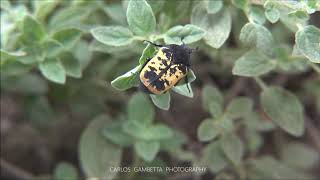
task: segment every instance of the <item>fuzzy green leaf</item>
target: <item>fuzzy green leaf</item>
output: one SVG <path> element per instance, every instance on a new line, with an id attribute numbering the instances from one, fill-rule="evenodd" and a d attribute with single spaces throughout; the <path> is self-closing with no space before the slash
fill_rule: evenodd
<path id="1" fill-rule="evenodd" d="M 263 54 L 253 50 L 248 52 L 241 57 L 236 61 L 234 66 L 231 72 L 235 75 L 251 77 L 259 76 L 267 73 L 274 69 L 276 67 L 276 63 L 275 63 Z"/>
<path id="2" fill-rule="evenodd" d="M 205 110 L 210 112 L 214 117 L 217 117 L 221 115 L 222 113 L 223 97 L 220 91 L 216 88 L 212 86 L 208 85 L 207 85 L 203 88 L 202 93 L 202 105 Z"/>
<path id="3" fill-rule="evenodd" d="M 208 14 L 205 6 L 203 3 L 199 3 L 192 11 L 191 19 L 191 23 L 196 25 L 200 27 L 205 30 L 206 30 L 206 33 L 204 37 L 205 42 L 209 45 L 215 48 L 220 48 L 228 38 L 231 31 L 231 16 L 229 10 L 226 9 L 219 12 L 215 14 Z"/>
<path id="4" fill-rule="evenodd" d="M 320 31 L 317 27 L 310 25 L 309 25 L 300 30 L 296 33 L 296 42 L 297 46 L 302 54 L 307 57 L 310 61 L 316 63 L 320 63 Z"/>
<path id="5" fill-rule="evenodd" d="M 99 116 L 91 121 L 88 127 L 86 128 L 81 136 L 79 146 L 79 157 L 82 168 L 88 178 L 112 179 L 116 176 L 117 172 L 108 170 L 112 167 L 116 167 L 120 166 L 122 151 L 120 147 L 112 144 L 108 141 L 102 136 L 102 132 L 103 128 L 109 125 L 111 121 L 105 116 Z"/>
<path id="6" fill-rule="evenodd" d="M 54 32 L 54 35 L 53 33 L 52 38 L 56 40 L 62 44 L 66 49 L 71 49 L 75 44 L 81 37 L 82 32 L 81 31 L 81 30 L 73 28 L 68 28 L 70 29 L 64 29 Z"/>
<path id="7" fill-rule="evenodd" d="M 253 106 L 253 103 L 251 99 L 250 98 L 242 97 L 237 97 L 239 98 L 234 98 L 227 107 L 225 113 L 226 117 L 227 117 L 230 119 L 234 119 L 244 117 L 249 114 L 252 110 Z"/>
<path id="8" fill-rule="evenodd" d="M 156 25 L 156 20 L 151 7 L 150 6 L 145 0 L 130 0 L 128 5 L 127 12 L 127 21 L 130 28 L 135 34 L 142 36 L 146 36 L 150 34 L 151 32 L 155 31 Z"/>
<path id="9" fill-rule="evenodd" d="M 279 19 L 280 17 L 280 13 L 278 9 L 272 8 L 270 9 L 266 9 L 265 11 L 265 15 L 268 20 L 272 23 L 276 23 Z"/>
<path id="10" fill-rule="evenodd" d="M 223 5 L 223 1 L 221 0 L 209 0 L 207 6 L 207 12 L 210 14 L 214 14 L 218 12 L 222 9 Z"/>
<path id="11" fill-rule="evenodd" d="M 49 80 L 60 84 L 64 84 L 66 80 L 66 73 L 64 68 L 59 59 L 46 59 L 46 60 L 40 63 L 39 68 L 42 74 Z"/>
<path id="12" fill-rule="evenodd" d="M 246 45 L 256 47 L 257 49 L 265 54 L 272 56 L 274 52 L 274 42 L 273 37 L 271 33 L 268 29 L 261 25 L 252 23 L 248 23 L 241 29 L 240 36 L 240 40 Z"/>
<path id="13" fill-rule="evenodd" d="M 22 38 L 25 44 L 35 44 L 36 42 L 40 42 L 41 40 L 45 38 L 46 34 L 41 24 L 34 19 L 34 18 L 29 15 L 27 15 L 23 20 L 22 25 L 22 29 L 23 33 Z"/>
<path id="14" fill-rule="evenodd" d="M 279 87 L 271 87 L 264 90 L 260 96 L 262 108 L 271 119 L 272 120 L 283 129 L 289 133 L 295 136 L 301 136 L 304 132 L 304 127 L 303 108 L 298 98 L 294 94 Z"/>
<path id="15" fill-rule="evenodd" d="M 225 154 L 234 164 L 239 165 L 241 161 L 242 157 L 244 153 L 244 149 L 242 141 L 239 138 L 239 137 L 233 134 L 227 134 L 223 136 L 222 137 L 220 141 L 222 148 Z"/>
<path id="16" fill-rule="evenodd" d="M 133 35 L 131 31 L 128 28 L 120 26 L 106 26 L 102 27 L 97 27 L 91 30 L 91 33 L 96 40 L 107 45 L 114 46 L 122 46 L 131 44 L 133 40 Z"/>
<path id="17" fill-rule="evenodd" d="M 116 88 L 118 90 L 122 90 L 120 91 L 126 90 L 138 84 L 139 80 L 138 73 L 139 68 L 140 70 L 140 66 L 138 66 L 133 69 L 118 77 L 111 82 L 112 87 Z"/>
<path id="18" fill-rule="evenodd" d="M 171 98 L 169 97 L 171 97 L 169 92 L 159 95 L 155 95 L 151 94 L 150 96 L 152 100 L 153 103 L 159 108 L 165 110 L 169 110 L 170 106 L 170 102 Z"/>
<path id="19" fill-rule="evenodd" d="M 160 148 L 160 143 L 155 141 L 138 141 L 134 144 L 134 148 L 137 154 L 144 160 L 149 162 L 153 160 L 158 152 Z"/>
<path id="20" fill-rule="evenodd" d="M 56 167 L 54 171 L 54 179 L 57 180 L 61 180 L 65 179 L 76 180 L 78 179 L 78 174 L 77 170 L 72 164 L 65 162 L 60 162 Z"/>
<path id="21" fill-rule="evenodd" d="M 67 75 L 76 78 L 80 78 L 82 76 L 82 72 L 81 65 L 78 59 L 77 59 L 70 53 L 66 53 L 61 56 L 61 61 L 65 70 Z"/>
<path id="22" fill-rule="evenodd" d="M 135 121 L 139 123 L 139 124 L 146 125 L 150 124 L 153 121 L 155 113 L 154 110 L 153 106 L 148 98 L 145 94 L 141 93 L 135 93 L 137 94 L 133 95 L 128 104 L 128 116 L 129 120 Z"/>
<path id="23" fill-rule="evenodd" d="M 215 128 L 214 123 L 215 122 L 211 119 L 206 119 L 205 121 L 204 119 L 198 127 L 197 134 L 199 140 L 204 142 L 209 141 L 213 139 L 218 135 L 219 135 L 220 131 L 219 130 Z"/>
<path id="24" fill-rule="evenodd" d="M 188 24 L 184 26 L 179 25 L 173 27 L 166 32 L 164 36 L 164 40 L 166 44 L 182 44 L 182 37 L 185 44 L 189 44 L 200 40 L 205 35 L 205 31 L 199 27 L 191 24 Z"/>

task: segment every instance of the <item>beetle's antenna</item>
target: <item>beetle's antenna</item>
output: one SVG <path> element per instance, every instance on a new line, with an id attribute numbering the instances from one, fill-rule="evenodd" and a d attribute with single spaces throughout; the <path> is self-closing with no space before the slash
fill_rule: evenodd
<path id="1" fill-rule="evenodd" d="M 145 42 L 146 42 L 153 45 L 154 46 L 159 47 L 163 47 L 163 45 L 156 44 L 150 41 L 146 40 L 142 41 Z"/>

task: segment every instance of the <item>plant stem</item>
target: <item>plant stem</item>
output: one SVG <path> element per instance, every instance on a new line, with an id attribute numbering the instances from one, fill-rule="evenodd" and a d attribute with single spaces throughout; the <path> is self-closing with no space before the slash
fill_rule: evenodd
<path id="1" fill-rule="evenodd" d="M 313 63 L 309 61 L 308 62 L 308 63 L 313 70 L 319 74 L 320 74 L 320 67 L 314 63 Z"/>
<path id="2" fill-rule="evenodd" d="M 257 83 L 261 88 L 263 90 L 267 89 L 268 86 L 266 85 L 260 77 L 254 77 L 254 78 Z"/>

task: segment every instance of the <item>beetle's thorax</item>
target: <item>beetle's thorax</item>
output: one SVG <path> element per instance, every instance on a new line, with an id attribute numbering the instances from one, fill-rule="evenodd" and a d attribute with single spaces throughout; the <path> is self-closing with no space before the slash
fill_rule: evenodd
<path id="1" fill-rule="evenodd" d="M 184 64 L 186 66 L 190 66 L 190 53 L 189 48 L 183 45 L 177 45 L 173 44 L 166 47 L 169 49 L 163 51 L 169 51 L 172 55 L 172 62 L 175 64 Z"/>

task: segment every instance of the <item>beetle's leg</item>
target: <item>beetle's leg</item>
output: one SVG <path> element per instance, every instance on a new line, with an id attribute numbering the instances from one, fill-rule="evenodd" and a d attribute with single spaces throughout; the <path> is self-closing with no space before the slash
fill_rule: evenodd
<path id="1" fill-rule="evenodd" d="M 150 41 L 146 40 L 143 41 L 146 42 L 147 42 L 153 45 L 154 46 L 159 47 L 163 47 L 163 45 L 156 44 Z"/>

